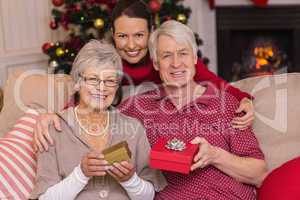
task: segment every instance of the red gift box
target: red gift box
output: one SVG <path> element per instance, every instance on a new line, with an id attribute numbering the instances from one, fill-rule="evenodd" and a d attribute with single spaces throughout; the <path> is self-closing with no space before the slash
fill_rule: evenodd
<path id="1" fill-rule="evenodd" d="M 150 167 L 152 168 L 164 170 L 169 171 L 177 172 L 185 174 L 189 174 L 191 166 L 193 162 L 193 159 L 199 148 L 199 145 L 192 144 L 188 143 L 185 144 L 186 146 L 184 150 L 180 151 L 171 150 L 166 147 L 166 145 L 169 140 L 165 139 L 166 138 L 161 138 L 152 148 L 150 154 Z"/>

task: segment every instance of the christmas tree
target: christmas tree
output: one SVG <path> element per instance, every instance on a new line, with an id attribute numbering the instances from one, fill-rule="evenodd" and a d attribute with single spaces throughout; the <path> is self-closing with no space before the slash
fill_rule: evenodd
<path id="1" fill-rule="evenodd" d="M 56 73 L 69 73 L 71 69 L 72 63 L 78 52 L 85 43 L 92 39 L 102 39 L 110 28 L 110 15 L 117 1 L 118 0 L 52 0 L 53 5 L 55 6 L 52 10 L 52 14 L 53 18 L 49 24 L 50 28 L 54 30 L 62 27 L 68 34 L 64 41 L 50 42 L 43 44 L 42 48 L 43 52 L 49 56 L 49 67 Z M 167 20 L 174 19 L 186 24 L 188 20 L 191 10 L 183 5 L 182 4 L 181 0 L 145 0 L 153 12 L 154 23 L 154 27 L 158 27 L 163 22 Z M 202 43 L 197 34 L 196 35 L 198 46 Z M 201 52 L 199 51 L 197 56 L 201 57 Z"/>

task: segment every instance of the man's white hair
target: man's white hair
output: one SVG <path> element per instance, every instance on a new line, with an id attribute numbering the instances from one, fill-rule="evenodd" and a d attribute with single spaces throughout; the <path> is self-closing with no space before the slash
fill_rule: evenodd
<path id="1" fill-rule="evenodd" d="M 158 40 L 161 35 L 165 35 L 173 38 L 176 42 L 181 44 L 185 44 L 191 47 L 193 52 L 194 56 L 197 57 L 197 46 L 195 37 L 193 31 L 186 25 L 174 20 L 170 20 L 165 22 L 151 34 L 149 40 L 149 45 L 148 43 L 150 55 L 154 63 L 157 63 L 158 59 L 158 53 L 157 48 L 158 44 Z"/>
<path id="2" fill-rule="evenodd" d="M 88 42 L 88 43 L 84 45 L 77 55 L 73 63 L 72 68 L 71 75 L 76 84 L 80 80 L 80 75 L 84 72 L 86 68 L 90 67 L 101 68 L 106 69 L 103 67 L 107 67 L 107 65 L 111 65 L 111 66 L 116 68 L 121 74 L 122 70 L 122 62 L 120 57 L 113 45 L 105 41 L 100 41 L 93 39 Z"/>

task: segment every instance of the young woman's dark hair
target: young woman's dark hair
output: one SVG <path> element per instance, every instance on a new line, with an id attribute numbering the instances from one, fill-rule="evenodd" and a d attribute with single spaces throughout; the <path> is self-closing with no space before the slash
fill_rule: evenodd
<path id="1" fill-rule="evenodd" d="M 148 25 L 149 32 L 151 31 L 152 27 L 152 13 L 150 9 L 146 3 L 141 0 L 119 0 L 114 8 L 112 12 L 111 21 L 111 26 L 113 31 L 115 31 L 114 23 L 116 19 L 122 16 L 123 15 L 125 15 L 132 18 L 141 18 L 146 20 Z"/>

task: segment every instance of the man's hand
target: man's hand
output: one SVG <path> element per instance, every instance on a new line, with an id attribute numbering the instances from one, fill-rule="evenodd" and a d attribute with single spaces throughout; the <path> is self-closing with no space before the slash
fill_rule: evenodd
<path id="1" fill-rule="evenodd" d="M 89 153 L 88 153 L 82 158 L 81 163 L 81 169 L 84 174 L 86 177 L 101 176 L 105 176 L 107 171 L 109 167 L 109 163 L 105 160 L 104 159 L 104 155 L 100 153 L 94 151 Z"/>
<path id="2" fill-rule="evenodd" d="M 50 135 L 49 132 L 49 125 L 51 125 L 53 124 L 55 128 L 59 131 L 61 131 L 61 128 L 59 118 L 56 114 L 50 113 L 46 113 L 48 114 L 40 114 L 38 118 L 35 126 L 34 129 L 33 146 L 35 151 L 37 152 L 38 151 L 43 152 L 44 150 L 48 151 L 49 143 L 52 145 L 53 145 L 53 140 Z"/>
<path id="3" fill-rule="evenodd" d="M 195 155 L 194 160 L 195 163 L 191 166 L 191 170 L 193 171 L 198 168 L 203 168 L 213 163 L 218 157 L 218 151 L 217 147 L 214 146 L 209 143 L 208 141 L 201 137 L 196 137 L 190 142 L 193 144 L 199 144 L 199 150 L 197 154 Z"/>
<path id="4" fill-rule="evenodd" d="M 110 168 L 108 171 L 108 173 L 118 181 L 121 182 L 127 181 L 133 176 L 134 172 L 135 172 L 134 167 L 132 164 L 126 161 L 122 161 L 121 163 L 114 163 Z"/>
<path id="5" fill-rule="evenodd" d="M 248 128 L 248 126 L 249 126 L 253 123 L 254 119 L 254 108 L 253 104 L 251 100 L 247 98 L 243 98 L 240 103 L 239 107 L 236 111 L 236 113 L 240 113 L 244 112 L 245 114 L 244 116 L 240 117 L 235 117 L 232 121 L 232 127 L 235 128 L 242 130 L 244 130 Z"/>

